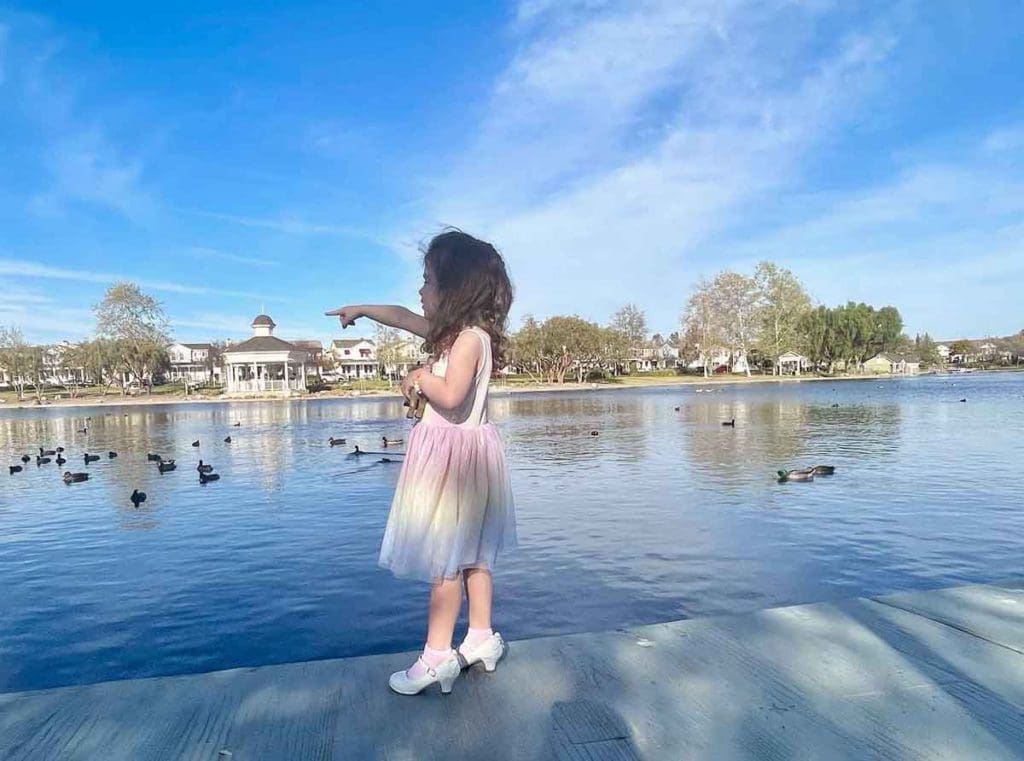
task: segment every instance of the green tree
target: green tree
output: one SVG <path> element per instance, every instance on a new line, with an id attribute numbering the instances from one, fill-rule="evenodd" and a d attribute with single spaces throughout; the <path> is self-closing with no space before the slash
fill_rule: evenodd
<path id="1" fill-rule="evenodd" d="M 681 358 L 702 361 L 704 377 L 710 377 L 710 365 L 714 352 L 723 343 L 720 328 L 720 321 L 716 319 L 716 306 L 711 282 L 701 277 L 687 303 L 681 320 L 683 337 L 680 349 Z"/>
<path id="2" fill-rule="evenodd" d="M 395 379 L 399 362 L 399 356 L 402 340 L 398 330 L 378 323 L 376 328 L 375 339 L 377 359 L 381 371 L 387 378 L 390 387 Z"/>
<path id="3" fill-rule="evenodd" d="M 769 261 L 762 261 L 757 265 L 753 277 L 760 295 L 761 308 L 759 313 L 760 321 L 758 337 L 758 347 L 763 355 L 771 361 L 773 374 L 777 373 L 777 360 L 780 355 L 800 346 L 800 322 L 812 307 L 811 300 L 804 287 L 791 271 Z"/>
<path id="4" fill-rule="evenodd" d="M 24 399 L 26 385 L 31 379 L 33 359 L 31 346 L 26 342 L 20 329 L 16 327 L 8 327 L 0 326 L 0 365 L 9 375 L 11 384 L 15 389 L 20 399 Z"/>
<path id="5" fill-rule="evenodd" d="M 613 315 L 609 327 L 621 334 L 625 340 L 625 356 L 621 358 L 628 361 L 639 356 L 647 341 L 647 325 L 645 313 L 634 304 L 630 303 L 625 305 Z M 610 343 L 616 347 L 621 347 L 621 342 L 614 340 Z"/>
<path id="6" fill-rule="evenodd" d="M 754 279 L 727 269 L 716 276 L 711 285 L 711 296 L 714 307 L 714 318 L 719 327 L 718 332 L 734 356 L 738 353 L 743 357 L 747 376 L 750 377 L 750 348 L 755 344 L 758 335 L 762 304 L 758 286 Z"/>
<path id="7" fill-rule="evenodd" d="M 100 303 L 94 306 L 98 336 L 113 341 L 119 356 L 122 373 L 122 394 L 129 379 L 134 378 L 141 383 L 152 378 L 153 374 L 169 365 L 167 350 L 170 340 L 168 320 L 160 303 L 152 297 L 142 292 L 136 284 L 128 282 L 118 282 L 111 286 Z"/>

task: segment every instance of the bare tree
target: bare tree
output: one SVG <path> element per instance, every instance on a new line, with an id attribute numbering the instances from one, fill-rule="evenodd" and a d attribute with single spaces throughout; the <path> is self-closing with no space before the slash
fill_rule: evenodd
<path id="1" fill-rule="evenodd" d="M 136 284 L 128 282 L 116 282 L 107 292 L 103 300 L 94 307 L 97 321 L 97 331 L 100 336 L 115 341 L 123 371 L 122 394 L 125 389 L 125 382 L 133 376 L 142 384 L 157 371 L 167 365 L 167 347 L 170 342 L 168 321 L 160 303 L 152 297 L 142 292 Z"/>

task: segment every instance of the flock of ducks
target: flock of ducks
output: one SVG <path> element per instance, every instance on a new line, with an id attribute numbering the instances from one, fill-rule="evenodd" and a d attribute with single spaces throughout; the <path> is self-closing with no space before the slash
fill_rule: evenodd
<path id="1" fill-rule="evenodd" d="M 69 461 L 64 457 L 65 448 L 60 446 L 50 449 L 40 446 L 39 454 L 35 456 L 36 466 L 41 467 L 55 461 L 58 466 L 62 466 Z M 157 469 L 160 474 L 171 472 L 178 468 L 174 459 L 164 459 L 160 454 L 146 453 L 147 461 L 156 463 Z M 196 468 L 200 484 L 218 481 L 221 476 L 214 472 L 213 465 L 205 464 L 201 458 Z M 89 480 L 91 473 L 85 472 L 64 471 L 62 478 L 65 484 L 79 483 Z M 23 465 L 9 465 L 9 475 L 22 472 L 33 457 L 25 453 L 20 459 Z M 135 488 L 129 498 L 135 507 L 146 501 L 147 494 Z M 83 461 L 86 466 L 101 459 L 102 455 L 83 452 Z M 112 460 L 118 457 L 117 451 L 107 451 L 106 458 Z M 87 434 L 87 427 L 76 431 L 81 434 Z M 193 447 L 200 447 L 200 440 L 192 442 Z M 227 436 L 223 443 L 231 443 L 231 436 Z M 235 422 L 234 427 L 242 426 L 240 422 Z"/>

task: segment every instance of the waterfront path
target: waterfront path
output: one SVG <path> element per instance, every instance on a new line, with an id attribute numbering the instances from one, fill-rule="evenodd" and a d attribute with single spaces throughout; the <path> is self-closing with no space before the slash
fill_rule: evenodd
<path id="1" fill-rule="evenodd" d="M 620 630 L 517 641 L 494 675 L 475 668 L 463 674 L 449 697 L 434 691 L 412 698 L 390 694 L 386 675 L 412 661 L 407 653 L 238 669 L 205 674 L 126 681 L 0 695 L 0 759 L 229 759 L 236 761 L 291 759 L 692 759 L 1024 759 L 1024 579 L 988 584 L 766 610 L 746 615 L 680 621 Z"/>

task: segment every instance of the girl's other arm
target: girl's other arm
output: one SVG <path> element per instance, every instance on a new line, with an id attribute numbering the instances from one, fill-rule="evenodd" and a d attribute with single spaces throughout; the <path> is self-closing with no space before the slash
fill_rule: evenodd
<path id="1" fill-rule="evenodd" d="M 327 316 L 338 316 L 343 328 L 353 324 L 359 317 L 366 317 L 379 323 L 406 331 L 421 337 L 425 337 L 429 331 L 429 324 L 425 317 L 411 311 L 405 307 L 389 305 L 350 305 L 326 312 Z"/>
<path id="2" fill-rule="evenodd" d="M 466 399 L 473 385 L 478 365 L 483 355 L 483 349 L 479 338 L 471 332 L 465 332 L 457 338 L 449 353 L 446 375 L 443 377 L 434 375 L 426 369 L 421 368 L 410 375 L 410 379 L 418 382 L 422 393 L 433 406 L 448 410 L 457 409 Z"/>

